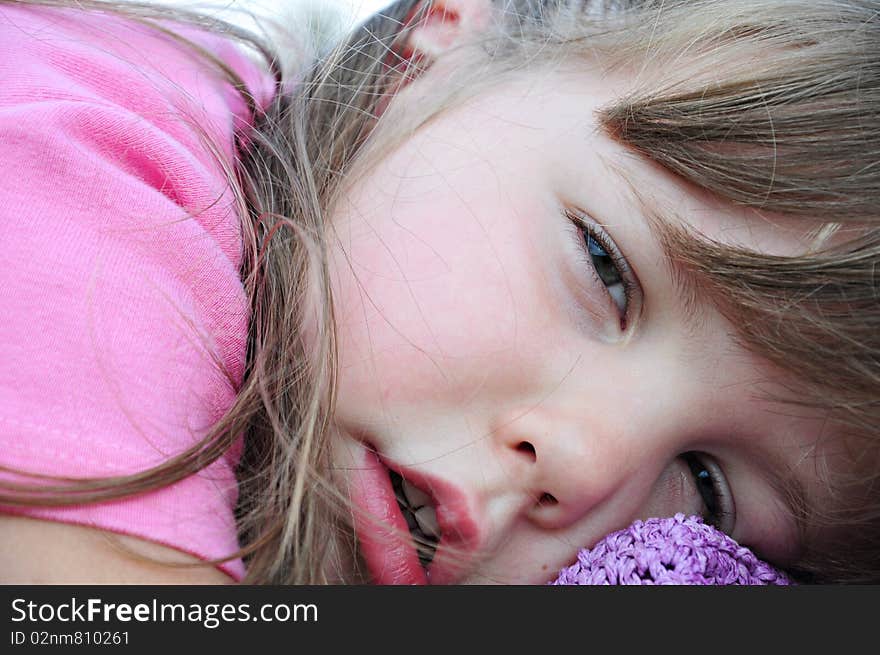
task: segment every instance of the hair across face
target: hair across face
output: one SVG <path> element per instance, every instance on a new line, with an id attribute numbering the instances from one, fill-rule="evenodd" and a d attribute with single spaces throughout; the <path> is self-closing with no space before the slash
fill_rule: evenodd
<path id="1" fill-rule="evenodd" d="M 552 402 L 524 381 L 540 386 L 538 372 L 568 340 L 552 330 L 568 320 L 599 343 L 618 342 L 614 354 L 639 351 L 641 363 L 654 362 L 640 350 L 652 323 L 645 318 L 639 338 L 616 338 L 613 308 L 592 306 L 579 318 L 558 315 L 552 269 L 548 232 L 516 233 L 523 226 L 535 231 L 541 215 L 581 211 L 603 193 L 613 195 L 619 207 L 596 220 L 625 255 L 649 243 L 655 259 L 667 263 L 638 278 L 646 289 L 639 316 L 701 318 L 679 326 L 678 339 L 657 339 L 677 366 L 664 366 L 666 388 L 680 391 L 663 405 L 675 418 L 699 427 L 677 427 L 679 456 L 730 441 L 742 448 L 739 455 L 719 454 L 745 497 L 778 505 L 785 522 L 756 516 L 740 539 L 781 561 L 790 557 L 769 545 L 775 524 L 795 527 L 776 542 L 805 540 L 804 568 L 825 566 L 813 526 L 855 524 L 858 492 L 875 473 L 877 358 L 873 228 L 878 193 L 871 158 L 872 90 L 842 83 L 825 92 L 845 61 L 859 62 L 858 75 L 873 78 L 878 59 L 862 24 L 868 4 L 810 4 L 809 23 L 830 36 L 826 42 L 804 29 L 792 7 L 763 1 L 725 9 L 714 3 L 666 4 L 596 20 L 595 16 L 548 9 L 531 33 L 500 30 L 479 53 L 463 53 L 403 93 L 390 109 L 396 129 L 378 128 L 372 154 L 345 190 L 333 221 L 345 256 L 335 262 L 340 328 L 340 391 L 336 422 L 347 450 L 391 448 L 391 466 L 408 464 L 447 481 L 444 465 L 503 469 L 492 449 L 505 401 L 521 408 L 506 415 L 524 423 Z M 661 397 L 632 363 L 625 370 L 646 387 L 626 389 L 626 375 L 584 374 L 580 406 L 617 410 L 569 419 L 593 445 L 569 459 L 586 472 L 598 463 L 602 429 L 589 429 L 622 414 L 634 425 L 652 414 L 642 403 Z M 604 503 L 583 511 L 598 532 L 641 513 L 607 509 L 627 503 L 597 492 Z M 613 373 L 616 365 L 586 350 L 556 381 L 564 390 L 587 360 Z M 480 549 L 498 554 L 517 513 L 510 508 Z M 562 137 L 552 129 L 577 123 L 623 148 L 607 154 L 573 128 Z M 577 80 L 548 89 L 543 83 L 560 71 L 581 71 L 592 92 L 578 98 Z M 543 459 L 534 439 L 524 437 L 505 452 L 515 461 Z M 538 503 L 542 514 L 565 514 L 558 493 L 532 488 L 530 500 L 552 497 L 554 510 Z M 605 467 L 624 478 L 643 441 Z M 869 577 L 871 557 L 851 546 L 853 575 Z M 559 407 L 530 422 L 538 433 L 561 423 Z M 514 153 L 515 128 L 521 122 L 530 127 L 533 142 Z M 601 262 L 607 280 L 611 252 L 587 248 L 587 264 Z M 554 103 L 567 96 L 574 106 L 568 124 L 554 113 Z M 510 563 L 503 558 L 478 575 L 503 579 Z M 716 364 L 699 375 L 673 375 L 700 360 Z M 634 224 L 654 225 L 656 233 L 633 244 Z M 492 374 L 505 373 L 504 392 L 490 393 Z M 716 410 L 717 425 L 696 419 L 707 408 Z M 664 474 L 638 470 L 664 489 Z M 529 105 L 531 114 L 509 116 L 507 108 Z M 484 489 L 470 505 L 493 505 Z M 747 427 L 734 418 L 746 414 L 760 421 Z M 680 300 L 665 292 L 677 283 L 684 293 Z M 649 483 L 609 483 L 618 491 Z M 534 562 L 553 555 L 535 546 Z M 831 142 L 851 144 L 846 152 L 834 151 Z M 582 524 L 577 539 L 595 537 Z M 501 366 L 508 352 L 522 359 Z M 454 368 L 468 360 L 476 372 Z M 520 554 L 530 548 L 510 537 Z M 604 428 L 620 438 L 626 428 Z M 715 386 L 711 402 L 700 396 Z M 687 472 L 674 478 L 684 487 Z M 649 511 L 670 511 L 661 503 Z"/>

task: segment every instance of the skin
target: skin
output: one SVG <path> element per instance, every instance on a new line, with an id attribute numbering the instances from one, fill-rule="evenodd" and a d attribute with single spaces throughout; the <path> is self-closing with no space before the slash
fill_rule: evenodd
<path id="1" fill-rule="evenodd" d="M 614 143 L 598 129 L 594 112 L 626 89 L 626 83 L 579 71 L 532 72 L 440 115 L 351 186 L 333 220 L 337 236 L 331 265 L 335 309 L 339 327 L 340 378 L 333 439 L 336 474 L 345 488 L 368 451 L 457 488 L 480 532 L 476 549 L 462 554 L 455 582 L 541 584 L 574 559 L 577 550 L 639 518 L 706 511 L 683 452 L 706 453 L 724 475 L 737 515 L 723 524 L 733 537 L 779 565 L 796 558 L 797 528 L 773 482 L 792 472 L 814 501 L 823 497 L 813 455 L 824 424 L 820 417 L 764 401 L 757 393 L 781 389 L 789 380 L 734 342 L 734 329 L 713 306 L 701 302 L 699 321 L 689 321 L 643 212 L 626 179 L 646 198 L 687 219 L 689 226 L 719 241 L 779 254 L 801 253 L 807 245 L 792 225 L 716 203 Z M 617 306 L 592 271 L 564 209 L 574 208 L 602 227 L 627 261 L 637 285 L 624 330 Z M 397 96 L 396 103 L 416 103 L 442 72 L 440 65 Z M 549 493 L 556 502 L 538 502 Z"/>
<path id="2" fill-rule="evenodd" d="M 187 584 L 200 585 L 233 583 L 232 579 L 213 566 L 203 564 L 193 556 L 174 549 L 144 540 L 86 527 L 14 516 L 0 516 L 0 580 L 4 584 Z"/>

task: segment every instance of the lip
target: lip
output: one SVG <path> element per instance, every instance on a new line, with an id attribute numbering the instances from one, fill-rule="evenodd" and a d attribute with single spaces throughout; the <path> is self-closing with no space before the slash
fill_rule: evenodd
<path id="1" fill-rule="evenodd" d="M 469 553 L 475 550 L 479 536 L 477 525 L 470 514 L 464 494 L 451 484 L 427 474 L 402 467 L 388 460 L 367 447 L 364 451 L 363 465 L 351 476 L 352 498 L 359 511 L 355 513 L 355 526 L 364 560 L 375 584 L 390 585 L 452 584 L 459 577 Z M 442 535 L 432 562 L 427 571 L 422 567 L 391 485 L 389 470 L 394 471 L 416 486 L 429 492 L 434 500 L 437 519 Z"/>

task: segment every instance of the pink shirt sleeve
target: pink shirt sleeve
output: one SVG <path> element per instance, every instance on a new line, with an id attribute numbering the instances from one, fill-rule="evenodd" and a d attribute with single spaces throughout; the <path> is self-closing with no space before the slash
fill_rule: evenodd
<path id="1" fill-rule="evenodd" d="M 0 11 L 0 224 L 2 228 L 0 279 L 0 465 L 30 472 L 69 476 L 111 476 L 140 471 L 175 455 L 202 438 L 232 403 L 242 379 L 246 349 L 248 307 L 239 274 L 242 248 L 238 216 L 223 173 L 206 144 L 210 140 L 229 161 L 234 157 L 234 129 L 247 129 L 253 118 L 238 93 L 179 42 L 145 26 L 121 19 L 72 11 L 3 6 Z M 1 508 L 6 512 L 95 527 L 154 541 L 208 559 L 226 556 L 238 548 L 233 512 L 238 492 L 234 472 L 241 446 L 200 473 L 164 489 L 114 502 L 65 508 Z M 186 32 L 243 77 L 260 108 L 272 100 L 273 82 L 237 46 L 218 37 L 191 30 Z M 236 580 L 245 574 L 241 560 L 219 565 Z"/>

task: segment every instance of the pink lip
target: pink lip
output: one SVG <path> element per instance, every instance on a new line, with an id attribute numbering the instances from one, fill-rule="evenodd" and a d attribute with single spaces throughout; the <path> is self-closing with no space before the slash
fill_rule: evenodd
<path id="1" fill-rule="evenodd" d="M 469 554 L 475 550 L 479 541 L 479 530 L 469 511 L 466 498 L 460 490 L 447 482 L 427 474 L 390 464 L 390 467 L 414 485 L 430 493 L 434 500 L 437 519 L 442 535 L 433 560 L 428 570 L 429 584 L 452 584 L 459 578 Z"/>
<path id="2" fill-rule="evenodd" d="M 419 585 L 430 584 L 452 584 L 463 566 L 461 557 L 445 556 L 451 548 L 460 554 L 474 550 L 478 540 L 478 530 L 468 511 L 465 497 L 458 489 L 443 481 L 419 472 L 407 470 L 383 460 L 374 451 L 366 449 L 364 453 L 363 466 L 351 477 L 352 497 L 360 512 L 356 512 L 355 524 L 364 560 L 375 584 L 386 585 Z M 442 537 L 427 575 L 420 563 L 404 518 L 398 506 L 388 473 L 389 468 L 433 496 Z"/>
<path id="3" fill-rule="evenodd" d="M 374 451 L 365 450 L 363 467 L 354 471 L 350 481 L 352 498 L 359 511 L 355 512 L 355 529 L 358 535 L 363 556 L 375 585 L 427 585 L 427 578 L 409 537 L 408 527 L 395 498 L 388 472 Z"/>

